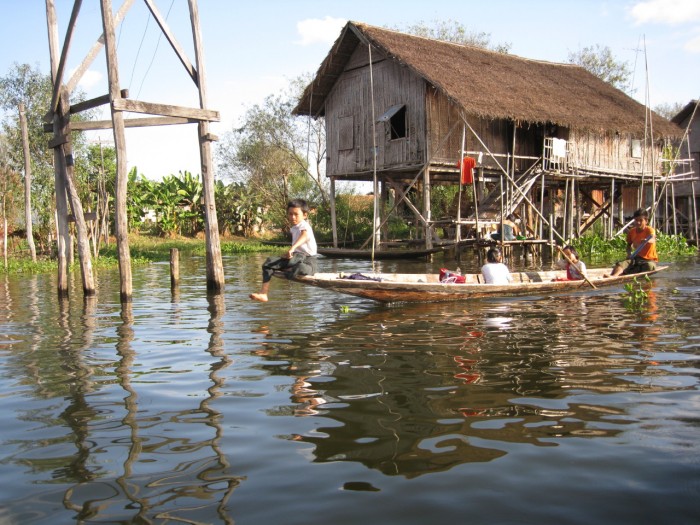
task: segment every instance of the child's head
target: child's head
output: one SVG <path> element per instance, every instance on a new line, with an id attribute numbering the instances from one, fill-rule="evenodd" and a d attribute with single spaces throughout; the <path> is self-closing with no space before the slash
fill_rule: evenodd
<path id="1" fill-rule="evenodd" d="M 492 263 L 496 263 L 501 262 L 502 257 L 502 253 L 500 248 L 498 247 L 491 247 L 487 252 L 487 262 Z"/>
<path id="2" fill-rule="evenodd" d="M 643 208 L 639 208 L 634 212 L 633 216 L 633 220 L 636 226 L 641 229 L 645 227 L 648 221 L 648 214 L 647 210 Z"/>
<path id="3" fill-rule="evenodd" d="M 287 217 L 289 221 L 293 226 L 300 223 L 302 220 L 306 220 L 308 216 L 309 208 L 308 204 L 305 200 L 301 199 L 295 199 L 288 202 L 287 207 Z"/>
<path id="4" fill-rule="evenodd" d="M 567 245 L 563 248 L 563 252 L 571 259 L 575 262 L 579 260 L 579 256 L 575 248 L 571 245 Z"/>

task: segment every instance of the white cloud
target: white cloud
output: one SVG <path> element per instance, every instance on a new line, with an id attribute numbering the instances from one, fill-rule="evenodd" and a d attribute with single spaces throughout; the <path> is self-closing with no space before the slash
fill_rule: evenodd
<path id="1" fill-rule="evenodd" d="M 686 42 L 683 47 L 687 51 L 693 53 L 700 53 L 700 34 L 691 39 Z"/>
<path id="2" fill-rule="evenodd" d="M 87 93 L 94 87 L 98 85 L 98 83 L 102 81 L 103 77 L 102 73 L 94 70 L 87 70 L 82 76 L 78 82 L 78 86 L 82 89 Z M 70 72 L 69 78 L 72 78 L 75 73 L 77 68 Z M 107 86 L 105 84 L 105 91 Z"/>
<path id="3" fill-rule="evenodd" d="M 301 38 L 298 43 L 303 46 L 311 45 L 316 43 L 331 44 L 337 39 L 343 26 L 346 24 L 347 20 L 327 16 L 321 20 L 316 18 L 303 20 L 297 23 L 297 30 Z"/>
<path id="4" fill-rule="evenodd" d="M 648 0 L 646 1 L 638 2 L 632 7 L 630 11 L 636 25 L 647 23 L 658 23 L 674 25 L 696 21 L 700 20 L 700 2 L 697 0 Z"/>

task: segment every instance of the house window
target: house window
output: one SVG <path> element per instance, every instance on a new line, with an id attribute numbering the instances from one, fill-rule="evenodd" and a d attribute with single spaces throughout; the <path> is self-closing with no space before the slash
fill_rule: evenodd
<path id="1" fill-rule="evenodd" d="M 402 104 L 391 106 L 378 120 L 380 122 L 389 122 L 389 136 L 390 140 L 395 140 L 407 137 L 406 113 L 406 106 Z"/>
<path id="2" fill-rule="evenodd" d="M 641 158 L 642 156 L 642 141 L 638 139 L 632 139 L 631 142 L 631 157 L 634 158 Z"/>

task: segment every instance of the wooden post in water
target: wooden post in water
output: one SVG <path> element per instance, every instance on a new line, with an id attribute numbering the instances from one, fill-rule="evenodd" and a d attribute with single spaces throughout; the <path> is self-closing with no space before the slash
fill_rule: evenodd
<path id="1" fill-rule="evenodd" d="M 78 254 L 80 262 L 84 295 L 89 296 L 95 294 L 95 289 L 87 227 L 80 198 L 74 181 L 73 172 L 74 159 L 70 137 L 70 110 L 67 93 L 64 91 L 60 96 L 60 100 L 58 112 L 58 134 L 54 136 L 54 142 L 57 138 L 61 142 L 60 146 L 53 146 L 60 148 L 64 161 L 60 166 L 65 183 L 70 205 L 76 225 Z M 63 142 L 65 138 L 69 139 Z"/>
<path id="2" fill-rule="evenodd" d="M 54 173 L 56 208 L 57 260 L 58 265 L 57 290 L 59 297 L 66 296 L 68 292 L 67 266 L 66 251 L 70 239 L 68 225 L 68 208 L 65 184 L 59 168 L 65 160 L 60 148 L 56 147 L 54 151 L 54 159 L 55 169 Z M 52 81 L 56 84 L 59 60 L 58 55 L 59 43 L 55 5 L 53 0 L 46 0 L 47 25 L 50 55 Z M 58 133 L 59 124 L 58 115 L 54 114 L 53 121 L 54 133 Z"/>
<path id="3" fill-rule="evenodd" d="M 171 285 L 171 289 L 177 288 L 179 284 L 179 250 L 176 248 L 171 248 L 170 253 L 170 263 Z"/>
<path id="4" fill-rule="evenodd" d="M 208 121 L 202 120 L 198 124 L 203 190 L 205 209 L 206 262 L 207 270 L 207 289 L 211 291 L 223 291 L 225 281 L 221 253 L 217 214 L 215 205 L 214 178 L 211 148 L 211 142 L 217 138 L 210 134 Z M 188 0 L 189 6 L 197 70 L 197 84 L 199 91 L 200 107 L 206 110 L 207 104 L 206 76 L 203 57 L 204 55 L 200 27 L 198 9 L 196 0 Z"/>
<path id="5" fill-rule="evenodd" d="M 128 173 L 127 169 L 126 144 L 124 129 L 124 119 L 122 111 L 116 111 L 114 104 L 122 98 L 119 86 L 119 77 L 113 14 L 111 0 L 101 0 L 101 8 L 108 75 L 109 93 L 114 141 L 116 152 L 115 224 L 120 280 L 120 298 L 122 303 L 132 301 L 132 280 L 126 207 Z"/>

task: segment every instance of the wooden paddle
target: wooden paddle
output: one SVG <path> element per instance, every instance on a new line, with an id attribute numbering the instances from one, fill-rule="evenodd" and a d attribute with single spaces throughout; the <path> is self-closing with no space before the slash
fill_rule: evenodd
<path id="1" fill-rule="evenodd" d="M 557 245 L 557 248 L 559 251 L 570 264 L 575 265 L 574 261 L 567 255 L 561 247 Z M 598 289 L 597 288 L 583 273 L 584 272 L 579 272 L 582 276 L 585 281 L 594 289 Z"/>
<path id="2" fill-rule="evenodd" d="M 628 256 L 628 259 L 633 260 L 638 254 L 645 245 L 650 241 L 653 236 L 654 235 L 649 235 L 648 237 L 644 239 L 631 255 Z"/>

